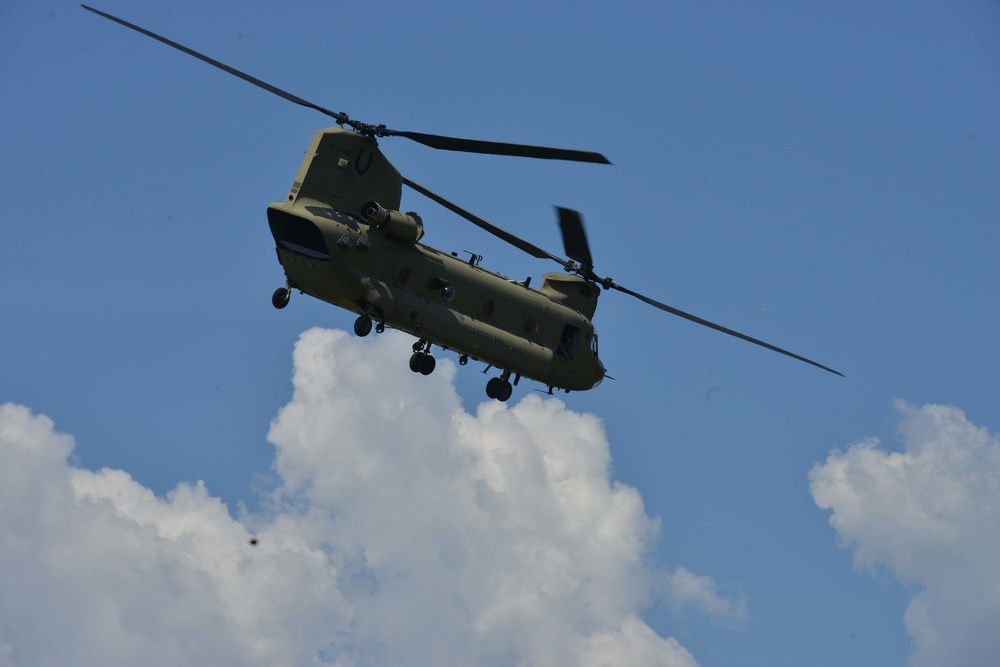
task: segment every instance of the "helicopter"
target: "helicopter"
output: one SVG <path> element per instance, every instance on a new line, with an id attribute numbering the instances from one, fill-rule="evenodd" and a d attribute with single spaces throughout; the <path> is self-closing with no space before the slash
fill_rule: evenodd
<path id="1" fill-rule="evenodd" d="M 360 338 L 392 328 L 417 337 L 408 365 L 414 373 L 430 375 L 436 367 L 433 346 L 457 352 L 460 366 L 476 360 L 499 372 L 486 382 L 487 397 L 505 402 L 523 377 L 544 384 L 548 390 L 583 391 L 597 387 L 608 375 L 599 357 L 598 336 L 592 323 L 602 289 L 625 293 L 661 310 L 841 376 L 840 372 L 794 353 L 649 298 L 597 274 L 580 213 L 572 209 L 556 207 L 566 258 L 560 257 L 494 225 L 400 174 L 380 150 L 379 139 L 400 136 L 434 149 L 610 165 L 610 160 L 596 152 L 461 138 L 399 130 L 362 122 L 308 101 L 143 28 L 83 4 L 85 10 L 143 34 L 295 104 L 313 109 L 334 119 L 335 125 L 315 132 L 286 198 L 268 205 L 265 215 L 286 282 L 272 294 L 272 306 L 285 309 L 294 290 L 357 314 L 353 329 Z M 423 244 L 424 224 L 419 213 L 400 211 L 403 184 L 491 234 L 534 257 L 555 261 L 563 271 L 546 273 L 540 286 L 532 288 L 530 277 L 520 282 L 480 266 L 481 256 L 471 252 L 468 259 Z"/>

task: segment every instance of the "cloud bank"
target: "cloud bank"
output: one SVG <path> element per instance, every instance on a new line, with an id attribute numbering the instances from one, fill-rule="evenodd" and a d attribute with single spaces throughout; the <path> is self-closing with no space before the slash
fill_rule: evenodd
<path id="1" fill-rule="evenodd" d="M 528 395 L 515 406 L 484 402 L 473 415 L 463 409 L 453 387 L 454 366 L 444 359 L 430 378 L 408 372 L 409 341 L 392 333 L 359 341 L 341 332 L 315 329 L 303 333 L 294 351 L 293 397 L 271 424 L 275 482 L 261 513 L 237 518 L 201 484 L 182 484 L 161 498 L 120 470 L 85 471 L 69 462 L 74 440 L 57 432 L 52 421 L 16 404 L 0 405 L 0 667 L 46 664 L 102 665 L 428 665 L 696 665 L 694 658 L 675 639 L 659 637 L 640 617 L 658 594 L 662 603 L 737 622 L 746 617 L 745 601 L 720 598 L 712 580 L 680 568 L 670 571 L 648 561 L 659 524 L 646 515 L 638 491 L 611 479 L 609 446 L 598 418 L 569 411 L 560 401 Z"/>
<path id="2" fill-rule="evenodd" d="M 842 547 L 853 549 L 856 566 L 863 569 L 889 568 L 900 581 L 920 587 L 905 611 L 904 622 L 914 647 L 909 666 L 996 666 L 1000 650 L 1000 436 L 970 422 L 959 408 L 939 405 L 912 406 L 898 401 L 896 407 L 900 414 L 900 451 L 884 451 L 876 438 L 852 444 L 845 453 L 836 451 L 810 471 L 811 491 L 817 506 L 833 511 L 830 520 Z"/>

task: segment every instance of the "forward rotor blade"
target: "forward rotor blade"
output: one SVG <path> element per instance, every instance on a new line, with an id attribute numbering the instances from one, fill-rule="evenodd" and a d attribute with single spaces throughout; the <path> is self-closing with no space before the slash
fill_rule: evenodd
<path id="1" fill-rule="evenodd" d="M 583 226 L 581 215 L 577 211 L 560 207 L 556 207 L 558 215 L 560 228 L 563 239 L 565 252 L 572 259 L 579 263 L 582 268 L 589 272 L 593 271 L 593 262 L 587 238 Z"/>
<path id="2" fill-rule="evenodd" d="M 550 159 L 605 164 L 612 164 L 605 156 L 595 152 L 509 143 L 459 138 L 408 131 L 387 130 L 382 133 L 386 136 L 401 136 L 433 148 L 452 151 L 546 159 Z"/>
<path id="3" fill-rule="evenodd" d="M 752 343 L 809 364 L 834 374 L 844 377 L 842 373 L 806 358 L 765 342 L 690 314 L 657 301 L 618 285 L 611 283 L 609 287 L 633 296 L 657 308 L 691 321 Z"/>
<path id="4" fill-rule="evenodd" d="M 455 204 L 405 177 L 401 177 L 404 184 L 490 233 L 519 249 L 537 258 L 551 259 L 565 266 L 567 261 L 544 250 L 480 218 Z"/>
<path id="5" fill-rule="evenodd" d="M 147 36 L 196 58 L 295 104 L 313 109 L 339 120 L 342 115 L 310 102 L 233 68 L 191 49 L 145 29 L 109 14 L 85 5 L 81 5 L 82 8 Z"/>

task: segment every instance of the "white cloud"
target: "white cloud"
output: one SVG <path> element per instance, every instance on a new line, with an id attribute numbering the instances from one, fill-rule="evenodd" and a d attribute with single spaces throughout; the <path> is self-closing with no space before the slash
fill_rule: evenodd
<path id="1" fill-rule="evenodd" d="M 810 472 L 811 490 L 817 506 L 834 511 L 829 519 L 843 547 L 853 549 L 856 567 L 870 569 L 886 566 L 903 582 L 921 587 L 908 606 L 903 620 L 914 644 L 910 667 L 945 665 L 993 667 L 1000 652 L 1000 490 L 1000 436 L 969 422 L 961 409 L 931 404 L 918 408 L 899 401 L 896 406 L 901 415 L 899 451 L 884 451 L 876 439 L 855 443 L 845 452 L 834 452 Z"/>
<path id="2" fill-rule="evenodd" d="M 101 665 L 530 664 L 696 665 L 694 658 L 674 639 L 659 637 L 639 616 L 658 589 L 668 604 L 725 619 L 745 617 L 745 603 L 720 598 L 712 581 L 679 568 L 665 576 L 647 561 L 659 524 L 647 516 L 637 490 L 609 479 L 610 449 L 598 418 L 569 411 L 560 401 L 529 395 L 514 406 L 484 402 L 472 415 L 463 409 L 452 385 L 454 365 L 443 359 L 429 378 L 408 371 L 409 342 L 391 333 L 359 341 L 339 331 L 305 331 L 295 349 L 294 396 L 274 420 L 269 437 L 276 447 L 276 485 L 262 513 L 237 520 L 201 484 L 181 485 L 162 499 L 119 470 L 87 471 L 69 464 L 73 439 L 55 432 L 52 421 L 13 404 L 0 405 L 0 667 L 43 664 Z"/>
<path id="3" fill-rule="evenodd" d="M 332 629 L 346 629 L 351 608 L 336 588 L 336 574 L 323 554 L 292 534 L 276 535 L 256 548 L 249 544 L 250 535 L 202 485 L 180 485 L 163 500 L 119 470 L 86 471 L 66 464 L 73 439 L 54 432 L 52 422 L 17 405 L 0 405 L 0 665 L 65 665 L 302 664 L 328 641 Z"/>
<path id="4" fill-rule="evenodd" d="M 745 624 L 749 616 L 745 597 L 733 600 L 722 597 L 718 592 L 716 582 L 709 577 L 695 574 L 680 565 L 672 572 L 665 573 L 664 578 L 665 599 L 675 613 L 679 614 L 685 609 L 690 609 L 709 615 L 716 619 L 726 620 L 737 626 Z"/>

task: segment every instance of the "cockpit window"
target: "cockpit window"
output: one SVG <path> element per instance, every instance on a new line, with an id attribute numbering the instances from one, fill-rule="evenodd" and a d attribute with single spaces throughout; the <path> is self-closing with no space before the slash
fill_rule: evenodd
<path id="1" fill-rule="evenodd" d="M 578 343 L 580 331 L 578 327 L 567 324 L 564 327 L 556 353 L 570 361 L 574 358 L 576 348 Z"/>
<path id="2" fill-rule="evenodd" d="M 599 356 L 598 353 L 598 337 L 595 332 L 591 337 L 590 343 L 591 351 L 595 357 Z"/>

